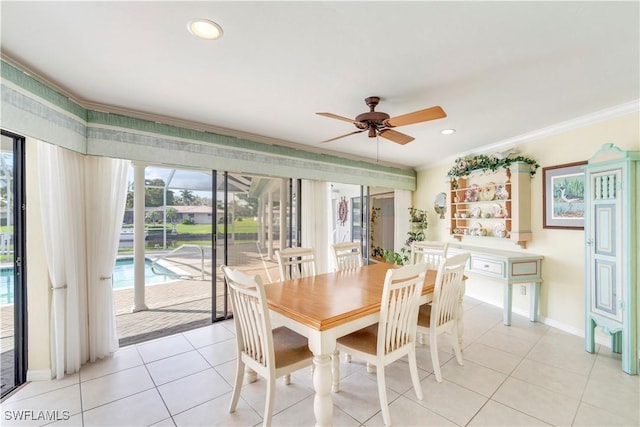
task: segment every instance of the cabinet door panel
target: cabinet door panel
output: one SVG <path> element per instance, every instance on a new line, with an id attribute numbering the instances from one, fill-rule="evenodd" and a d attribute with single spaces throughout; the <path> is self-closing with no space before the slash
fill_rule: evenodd
<path id="1" fill-rule="evenodd" d="M 593 290 L 594 294 L 592 297 L 593 305 L 592 310 L 600 314 L 615 320 L 621 321 L 621 314 L 617 308 L 616 297 L 617 297 L 616 268 L 615 263 L 610 261 L 596 260 L 595 265 L 594 285 Z"/>
<path id="2" fill-rule="evenodd" d="M 595 220 L 595 251 L 597 255 L 616 256 L 615 246 L 616 248 L 616 206 L 613 204 L 600 204 L 594 206 L 595 210 L 594 214 Z"/>

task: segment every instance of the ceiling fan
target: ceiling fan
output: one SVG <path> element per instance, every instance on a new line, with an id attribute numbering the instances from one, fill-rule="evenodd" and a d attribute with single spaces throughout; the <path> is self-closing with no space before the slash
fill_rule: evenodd
<path id="1" fill-rule="evenodd" d="M 438 119 L 448 116 L 440 106 L 436 106 L 422 110 L 394 117 L 390 117 L 387 113 L 381 112 L 376 112 L 375 108 L 380 101 L 379 97 L 372 96 L 365 99 L 365 103 L 370 107 L 370 111 L 358 115 L 354 120 L 334 114 L 325 112 L 315 113 L 323 116 L 353 123 L 359 130 L 350 133 L 326 140 L 321 142 L 330 142 L 351 135 L 367 131 L 370 138 L 378 136 L 385 138 L 393 142 L 404 145 L 414 140 L 415 138 L 392 129 L 395 127 Z"/>

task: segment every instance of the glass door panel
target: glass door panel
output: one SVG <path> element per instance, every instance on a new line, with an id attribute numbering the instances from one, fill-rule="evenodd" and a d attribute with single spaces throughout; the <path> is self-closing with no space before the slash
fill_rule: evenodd
<path id="1" fill-rule="evenodd" d="M 113 291 L 116 308 L 118 333 L 121 345 L 126 345 L 209 324 L 212 320 L 211 305 L 214 272 L 213 251 L 213 228 L 215 221 L 214 193 L 210 171 L 179 169 L 138 164 L 132 166 L 129 173 L 129 188 L 119 246 L 119 252 L 114 271 Z M 131 312 L 136 293 L 134 258 L 134 230 L 135 226 L 143 228 L 144 240 L 144 303 L 150 310 L 143 310 L 146 321 L 140 321 L 139 314 Z M 136 225 L 134 219 L 136 209 L 134 201 L 136 168 L 142 168 L 144 175 L 144 208 L 142 224 Z"/>
<path id="2" fill-rule="evenodd" d="M 217 209 L 216 252 L 215 310 L 217 319 L 227 318 L 231 313 L 231 308 L 227 300 L 224 279 L 218 270 L 220 265 L 224 264 L 241 270 L 248 274 L 259 276 L 265 284 L 280 280 L 274 252 L 283 247 L 297 244 L 299 234 L 298 229 L 299 220 L 297 216 L 298 209 L 292 209 L 291 200 L 296 199 L 300 188 L 295 180 L 240 174 L 219 172 L 215 174 L 217 182 L 216 205 Z"/>
<path id="3" fill-rule="evenodd" d="M 24 138 L 2 131 L 0 157 L 0 307 L 1 314 L 0 335 L 1 391 L 2 397 L 26 380 L 26 283 L 24 277 L 25 262 L 24 253 L 24 219 Z"/>

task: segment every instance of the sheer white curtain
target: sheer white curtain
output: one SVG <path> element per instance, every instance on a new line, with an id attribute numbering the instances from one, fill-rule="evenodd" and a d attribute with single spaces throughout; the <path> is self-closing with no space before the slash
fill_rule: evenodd
<path id="1" fill-rule="evenodd" d="M 332 226 L 331 227 L 332 214 L 331 191 L 330 183 L 317 181 L 302 180 L 302 202 L 301 211 L 302 215 L 301 232 L 301 243 L 303 247 L 313 247 L 316 251 L 316 261 L 317 273 L 325 273 L 329 271 L 330 249 Z"/>
<path id="2" fill-rule="evenodd" d="M 410 229 L 410 219 L 409 208 L 411 205 L 411 201 L 412 193 L 407 190 L 394 190 L 394 250 L 398 251 L 407 244 L 406 243 Z"/>
<path id="3" fill-rule="evenodd" d="M 52 285 L 51 318 L 51 363 L 53 376 L 60 379 L 67 373 L 77 372 L 84 362 L 107 356 L 118 349 L 111 277 L 116 256 L 126 197 L 128 161 L 85 156 L 41 141 L 38 146 L 39 178 L 46 260 Z"/>
<path id="4" fill-rule="evenodd" d="M 40 142 L 38 146 L 39 178 L 45 250 L 50 279 L 52 283 L 51 322 L 51 356 L 52 374 L 60 380 L 66 372 L 76 372 L 88 357 L 86 287 L 85 228 L 84 203 L 84 178 L 83 156 L 56 146 Z"/>
<path id="5" fill-rule="evenodd" d="M 86 156 L 85 161 L 86 173 L 85 182 L 86 208 L 87 276 L 88 297 L 89 355 L 91 361 L 107 356 L 119 349 L 112 290 L 112 273 L 117 253 L 125 206 L 129 161 L 102 157 Z"/>

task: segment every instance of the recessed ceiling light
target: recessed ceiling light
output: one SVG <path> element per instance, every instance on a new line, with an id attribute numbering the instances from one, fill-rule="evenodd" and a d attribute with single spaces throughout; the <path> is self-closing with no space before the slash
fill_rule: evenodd
<path id="1" fill-rule="evenodd" d="M 454 129 L 445 129 L 440 132 L 445 135 L 450 135 L 456 132 L 456 130 Z"/>
<path id="2" fill-rule="evenodd" d="M 206 19 L 202 19 L 194 19 L 188 22 L 187 27 L 190 33 L 200 38 L 209 40 L 213 40 L 218 38 L 223 35 L 223 31 L 221 27 L 216 23 L 210 20 Z"/>

